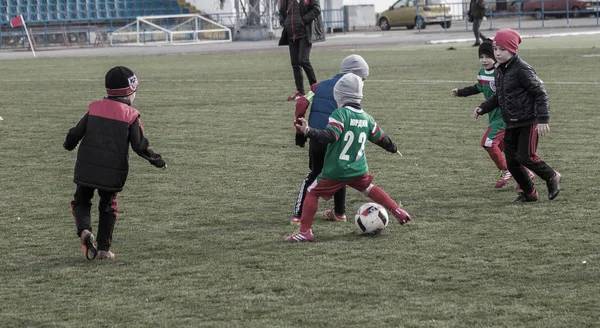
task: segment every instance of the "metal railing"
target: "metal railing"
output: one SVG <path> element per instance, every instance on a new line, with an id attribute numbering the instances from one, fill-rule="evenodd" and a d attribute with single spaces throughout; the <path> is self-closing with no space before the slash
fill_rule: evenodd
<path id="1" fill-rule="evenodd" d="M 348 24 L 347 19 L 346 12 L 343 7 L 340 9 L 328 9 L 322 10 L 323 26 L 326 31 L 332 31 L 335 29 L 342 29 L 342 31 L 346 33 Z"/>

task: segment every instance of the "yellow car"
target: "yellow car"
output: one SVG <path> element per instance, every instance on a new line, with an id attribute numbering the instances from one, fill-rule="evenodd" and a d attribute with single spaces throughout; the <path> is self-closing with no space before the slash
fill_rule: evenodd
<path id="1" fill-rule="evenodd" d="M 378 15 L 377 25 L 383 30 L 388 30 L 392 27 L 401 26 L 406 26 L 408 30 L 417 27 L 417 29 L 425 29 L 426 25 L 439 24 L 443 27 L 450 28 L 452 24 L 451 17 L 452 16 L 450 6 L 444 4 L 439 0 L 399 0 L 387 10 Z"/>

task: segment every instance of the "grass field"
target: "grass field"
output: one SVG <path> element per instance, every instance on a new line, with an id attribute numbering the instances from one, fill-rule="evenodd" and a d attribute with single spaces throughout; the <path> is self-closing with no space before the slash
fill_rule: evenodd
<path id="1" fill-rule="evenodd" d="M 555 201 L 547 200 L 545 183 L 538 183 L 541 201 L 531 204 L 515 204 L 514 182 L 504 190 L 492 189 L 497 170 L 479 144 L 488 119 L 472 120 L 471 113 L 484 97 L 453 98 L 449 90 L 473 84 L 479 67 L 475 49 L 464 43 L 447 52 L 447 45 L 348 51 L 314 51 L 312 58 L 319 80 L 334 76 L 342 58 L 354 52 L 362 54 L 372 67 L 365 87 L 363 105 L 398 144 L 403 157 L 394 156 L 373 145 L 366 146 L 373 180 L 413 215 L 414 224 L 406 228 L 392 223 L 379 238 L 358 237 L 353 224 L 315 222 L 316 243 L 285 245 L 282 238 L 295 230 L 288 224 L 299 185 L 307 171 L 307 149 L 294 146 L 293 105 L 285 101 L 294 88 L 288 54 L 205 55 L 0 61 L 0 114 L 5 120 L 0 123 L 0 327 L 555 327 L 597 327 L 599 323 L 600 267 L 598 180 L 600 173 L 598 150 L 599 41 L 593 37 L 525 40 L 520 52 L 546 84 L 550 99 L 551 133 L 540 141 L 539 155 L 564 175 L 563 191 Z M 115 64 L 131 67 L 142 81 L 135 105 L 141 111 L 147 138 L 170 165 L 167 171 L 157 170 L 131 152 L 129 181 L 119 197 L 119 215 L 114 234 L 115 261 L 86 261 L 81 254 L 69 205 L 76 186 L 71 182 L 76 155 L 61 148 L 66 133 L 85 112 L 88 103 L 104 95 L 104 73 Z M 368 199 L 349 189 L 348 212 L 352 213 Z M 320 211 L 333 205 L 322 201 Z"/>

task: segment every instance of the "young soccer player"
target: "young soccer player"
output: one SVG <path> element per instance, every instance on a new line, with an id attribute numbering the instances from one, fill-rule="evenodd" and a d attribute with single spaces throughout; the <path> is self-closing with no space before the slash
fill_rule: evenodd
<path id="1" fill-rule="evenodd" d="M 504 140 L 506 160 L 508 169 L 521 188 L 517 201 L 530 202 L 538 200 L 538 194 L 526 169 L 531 170 L 546 182 L 548 190 L 548 198 L 552 200 L 559 194 L 562 176 L 537 156 L 538 136 L 542 136 L 549 132 L 549 114 L 547 93 L 542 83 L 531 66 L 518 56 L 518 47 L 521 42 L 520 34 L 512 29 L 500 29 L 496 34 L 494 40 L 494 54 L 498 63 L 495 75 L 496 92 L 474 110 L 473 114 L 476 119 L 480 116 L 488 113 L 500 105 L 502 116 L 506 125 Z"/>
<path id="2" fill-rule="evenodd" d="M 331 79 L 325 80 L 313 85 L 314 93 L 310 92 L 306 95 L 297 100 L 295 113 L 296 121 L 295 123 L 299 123 L 298 119 L 305 117 L 308 107 L 311 106 L 308 122 L 310 128 L 323 129 L 327 127 L 329 116 L 338 106 L 334 98 L 334 86 L 341 77 L 348 73 L 353 73 L 365 80 L 369 74 L 369 67 L 366 61 L 359 55 L 354 54 L 346 57 L 341 61 L 339 73 L 332 77 Z M 308 173 L 301 185 L 292 217 L 290 221 L 292 225 L 299 225 L 302 212 L 302 206 L 307 193 L 307 189 L 322 171 L 328 143 L 324 143 L 320 142 L 315 139 L 311 139 L 309 143 L 309 167 L 311 171 Z M 346 188 L 342 187 L 334 194 L 334 208 L 329 209 L 324 212 L 324 219 L 329 221 L 342 222 L 346 222 L 346 204 L 345 200 L 346 192 Z M 306 137 L 297 128 L 296 135 L 296 144 L 303 147 L 306 141 Z"/>
<path id="3" fill-rule="evenodd" d="M 397 145 L 383 131 L 377 124 L 373 118 L 362 109 L 360 104 L 363 96 L 363 79 L 351 72 L 342 77 L 334 86 L 334 97 L 340 107 L 331 114 L 327 127 L 323 130 L 311 129 L 303 118 L 299 119 L 301 124 L 296 124 L 303 134 L 312 139 L 329 143 L 322 172 L 309 187 L 304 203 L 300 228 L 298 232 L 289 236 L 284 240 L 291 242 L 311 242 L 315 239 L 311 229 L 318 206 L 318 198 L 321 197 L 326 200 L 330 199 L 334 193 L 342 187 L 347 185 L 361 192 L 390 211 L 403 226 L 411 220 L 410 215 L 402 209 L 380 188 L 372 184 L 373 176 L 369 174 L 365 152 L 365 145 L 367 140 L 376 144 L 392 153 L 397 153 Z"/>
<path id="4" fill-rule="evenodd" d="M 494 188 L 500 188 L 507 184 L 511 176 L 510 172 L 506 169 L 506 162 L 503 154 L 504 146 L 503 142 L 504 130 L 504 125 L 499 108 L 496 108 L 488 113 L 489 125 L 481 140 L 481 146 L 485 149 L 496 166 L 500 171 L 498 180 L 494 183 Z M 493 52 L 492 40 L 486 39 L 479 46 L 478 52 L 479 56 L 479 60 L 482 67 L 479 71 L 477 77 L 477 82 L 475 85 L 459 89 L 452 89 L 452 95 L 459 97 L 466 97 L 484 92 L 483 93 L 486 100 L 495 92 L 494 73 L 496 63 Z"/>
<path id="5" fill-rule="evenodd" d="M 110 69 L 105 77 L 106 98 L 92 102 L 87 112 L 74 128 L 70 129 L 64 143 L 64 148 L 71 151 L 81 142 L 78 152 L 74 175 L 74 181 L 77 186 L 74 199 L 71 203 L 72 213 L 75 219 L 77 234 L 80 238 L 83 253 L 88 260 L 98 259 L 114 259 L 115 255 L 111 250 L 112 235 L 117 216 L 117 194 L 123 189 L 128 173 L 128 161 L 129 143 L 136 153 L 157 167 L 166 169 L 167 165 L 160 155 L 155 153 L 150 149 L 148 140 L 144 137 L 142 124 L 139 111 L 131 106 L 135 98 L 139 80 L 130 69 L 120 66 Z M 98 242 L 97 246 L 92 232 L 91 219 L 91 200 L 97 188 L 100 199 L 99 204 Z"/>
<path id="6" fill-rule="evenodd" d="M 488 127 L 481 140 L 481 145 L 487 152 L 489 156 L 499 170 L 498 178 L 494 185 L 494 188 L 501 188 L 506 185 L 511 177 L 510 171 L 508 171 L 503 153 L 504 149 L 504 141 L 505 125 L 501 115 L 500 107 L 492 109 L 488 114 Z M 477 82 L 475 85 L 459 89 L 452 89 L 452 95 L 459 97 L 466 97 L 477 94 L 482 93 L 486 100 L 496 91 L 494 79 L 495 66 L 496 62 L 493 49 L 492 40 L 486 39 L 480 45 L 478 51 L 480 64 L 483 66 L 479 71 L 477 77 Z M 529 172 L 532 179 L 534 175 Z"/>

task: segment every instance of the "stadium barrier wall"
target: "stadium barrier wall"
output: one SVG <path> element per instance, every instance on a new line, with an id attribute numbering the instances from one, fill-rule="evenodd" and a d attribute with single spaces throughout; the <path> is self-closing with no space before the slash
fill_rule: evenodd
<path id="1" fill-rule="evenodd" d="M 10 0 L 0 2 L 0 50 L 29 47 L 26 36 L 22 28 L 10 28 L 9 22 L 12 17 L 25 11 L 24 17 L 32 31 L 36 48 L 44 48 L 74 46 L 90 46 L 107 44 L 107 34 L 135 20 L 136 16 L 126 17 L 137 9 L 126 0 L 116 0 L 114 9 L 107 4 L 114 2 L 100 0 L 93 7 L 90 0 L 59 0 L 53 5 L 50 0 L 37 2 L 37 6 L 27 5 L 28 0 Z M 481 27 L 489 30 L 508 27 L 518 29 L 565 27 L 581 27 L 600 26 L 600 0 L 595 0 L 595 5 L 574 11 L 570 9 L 576 0 L 565 0 L 567 5 L 565 10 L 547 10 L 548 4 L 557 0 L 541 0 L 542 9 L 535 12 L 524 10 L 524 3 L 531 0 L 516 0 L 511 3 L 505 1 L 487 2 L 488 11 L 487 20 Z M 234 40 L 266 40 L 275 38 L 274 29 L 279 29 L 278 17 L 274 15 L 263 15 L 259 26 L 252 25 L 242 18 L 236 28 L 236 13 L 221 14 L 206 14 L 210 18 L 235 30 Z M 325 30 L 329 32 L 339 31 L 346 32 L 352 24 L 349 20 L 345 6 L 344 8 L 323 10 L 323 22 Z M 453 9 L 451 17 L 440 17 L 445 21 L 452 21 L 452 27 L 443 26 L 445 31 L 464 29 L 469 30 L 471 26 L 467 18 L 469 2 L 442 2 Z M 150 7 L 137 7 L 138 11 L 150 13 L 186 13 L 186 8 L 178 7 L 177 3 L 164 7 L 151 6 L 160 0 L 135 0 Z M 418 5 L 417 12 L 424 10 L 424 6 Z M 245 38 L 239 36 L 246 32 L 249 36 Z M 104 10 L 111 14 L 103 15 Z"/>

